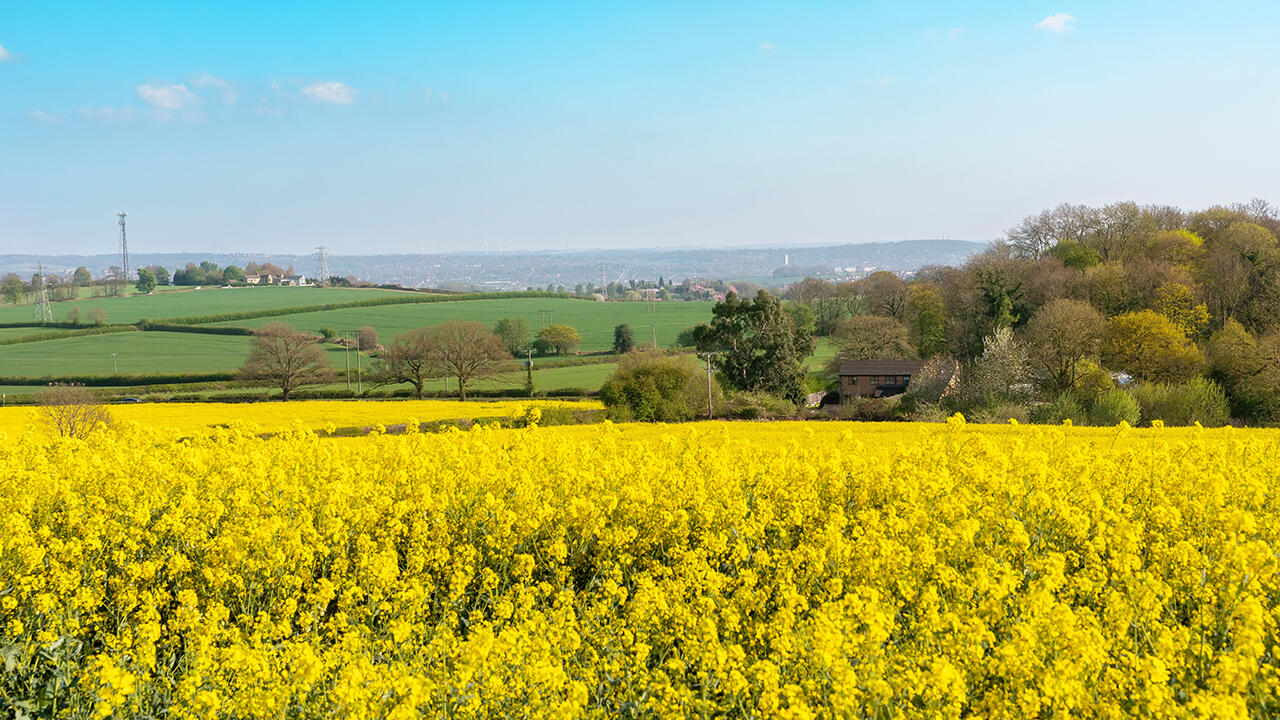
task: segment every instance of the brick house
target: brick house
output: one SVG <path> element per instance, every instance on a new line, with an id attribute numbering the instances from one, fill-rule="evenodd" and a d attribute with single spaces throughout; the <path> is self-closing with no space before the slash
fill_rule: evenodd
<path id="1" fill-rule="evenodd" d="M 905 360 L 875 360 L 873 361 L 848 361 L 841 363 L 839 370 L 840 400 L 842 404 L 856 397 L 885 397 L 904 393 L 911 379 L 923 365 L 923 361 Z"/>

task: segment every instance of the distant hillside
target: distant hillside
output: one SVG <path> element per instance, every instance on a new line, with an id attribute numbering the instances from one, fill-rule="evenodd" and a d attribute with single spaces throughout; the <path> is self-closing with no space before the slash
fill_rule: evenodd
<path id="1" fill-rule="evenodd" d="M 880 269 L 906 273 L 927 265 L 959 265 L 986 246 L 982 243 L 954 240 L 916 240 L 908 241 L 811 247 L 742 247 L 634 250 L 591 250 L 564 252 L 532 252 L 330 256 L 329 263 L 333 275 L 351 275 L 365 281 L 413 286 L 453 286 L 498 289 L 599 282 L 603 274 L 607 281 L 662 277 L 676 280 L 699 277 L 728 280 L 748 279 L 761 284 L 782 284 L 809 274 L 831 277 L 852 277 Z M 158 264 L 171 269 L 208 259 L 222 266 L 269 262 L 312 276 L 316 270 L 316 258 L 310 255 L 199 253 L 136 253 L 129 258 L 134 267 Z M 44 256 L 0 254 L 0 273 L 15 272 L 28 278 L 41 260 L 49 273 L 67 274 L 82 264 L 97 276 L 120 262 L 117 254 Z"/>

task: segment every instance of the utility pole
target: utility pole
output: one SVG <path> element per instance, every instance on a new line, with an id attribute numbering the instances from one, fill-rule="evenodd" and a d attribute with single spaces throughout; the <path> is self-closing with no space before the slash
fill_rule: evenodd
<path id="1" fill-rule="evenodd" d="M 126 221 L 127 213 L 122 211 L 117 214 L 120 231 L 120 250 L 122 258 L 122 265 L 123 279 L 125 283 L 129 283 L 129 273 L 130 273 L 126 231 Z"/>
<path id="2" fill-rule="evenodd" d="M 658 350 L 658 344 L 656 338 L 656 323 L 651 323 L 652 337 L 652 346 L 654 350 Z"/>
<path id="3" fill-rule="evenodd" d="M 532 375 L 533 364 L 532 359 L 532 349 L 527 350 L 526 372 L 527 376 L 526 383 L 528 392 L 530 397 L 533 397 L 534 393 L 534 387 Z"/>
<path id="4" fill-rule="evenodd" d="M 712 388 L 712 365 L 711 361 L 712 357 L 722 353 L 718 352 L 708 352 L 704 353 L 697 353 L 706 360 L 707 384 L 708 414 L 708 419 L 713 419 Z"/>
<path id="5" fill-rule="evenodd" d="M 351 381 L 350 346 L 347 340 L 347 336 L 354 333 L 351 331 L 339 331 L 337 334 L 341 336 L 343 340 L 344 353 L 344 357 L 346 368 L 346 383 L 347 391 L 350 392 L 351 388 Z"/>
<path id="6" fill-rule="evenodd" d="M 118 375 L 117 352 L 112 352 L 111 355 L 113 362 L 113 375 Z"/>
<path id="7" fill-rule="evenodd" d="M 554 323 L 554 310 L 539 310 L 540 318 L 540 330 Z"/>

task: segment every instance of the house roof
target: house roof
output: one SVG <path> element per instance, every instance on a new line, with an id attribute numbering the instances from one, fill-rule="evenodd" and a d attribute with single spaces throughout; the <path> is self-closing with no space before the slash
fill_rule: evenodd
<path id="1" fill-rule="evenodd" d="M 851 375 L 897 375 L 904 374 L 908 375 L 915 374 L 923 364 L 923 361 L 911 360 L 874 360 L 872 361 L 846 361 L 841 363 L 838 374 L 842 376 Z"/>

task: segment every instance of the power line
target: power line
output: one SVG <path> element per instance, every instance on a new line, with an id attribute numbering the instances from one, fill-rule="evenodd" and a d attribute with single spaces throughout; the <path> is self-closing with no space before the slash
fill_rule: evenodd
<path id="1" fill-rule="evenodd" d="M 42 261 L 38 264 L 38 272 L 39 284 L 37 292 L 37 297 L 34 309 L 34 321 L 41 323 L 50 323 L 53 319 L 48 293 Z"/>
<path id="2" fill-rule="evenodd" d="M 328 263 L 327 250 L 325 246 L 317 246 L 318 280 L 318 285 L 322 287 L 328 287 L 330 274 Z"/>

